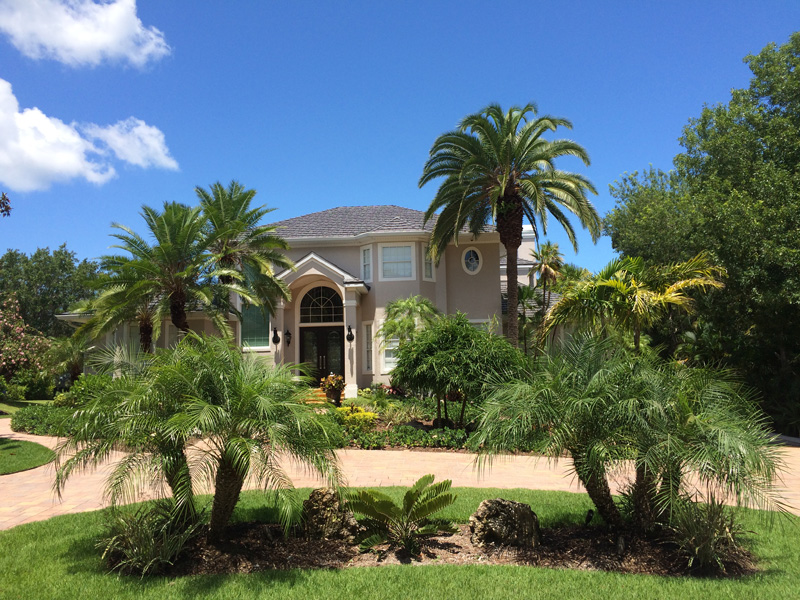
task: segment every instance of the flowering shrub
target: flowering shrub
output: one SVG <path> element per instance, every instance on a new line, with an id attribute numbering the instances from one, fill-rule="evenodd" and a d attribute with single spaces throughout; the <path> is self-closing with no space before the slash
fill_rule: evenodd
<path id="1" fill-rule="evenodd" d="M 11 296 L 0 302 L 0 376 L 8 382 L 19 372 L 27 370 L 42 370 L 41 358 L 49 347 L 47 339 L 25 324 L 20 314 L 19 305 L 15 296 Z"/>
<path id="2" fill-rule="evenodd" d="M 345 384 L 343 376 L 331 374 L 330 375 L 320 380 L 321 382 L 320 386 L 326 393 L 330 391 L 340 391 L 344 390 Z"/>

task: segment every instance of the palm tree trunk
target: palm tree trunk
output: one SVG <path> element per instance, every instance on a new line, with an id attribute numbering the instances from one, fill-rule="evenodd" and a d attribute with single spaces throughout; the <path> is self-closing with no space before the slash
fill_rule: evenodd
<path id="1" fill-rule="evenodd" d="M 179 522 L 186 523 L 194 523 L 198 519 L 194 502 L 191 478 L 187 459 L 182 449 L 167 448 L 160 450 L 164 459 L 164 476 L 171 491 L 176 508 L 176 517 Z"/>
<path id="2" fill-rule="evenodd" d="M 518 246 L 514 247 L 510 247 L 506 246 L 507 262 L 507 278 L 508 310 L 507 321 L 508 325 L 507 336 L 508 341 L 517 348 L 519 335 L 518 330 L 519 321 L 518 310 L 518 268 L 517 264 L 518 256 Z"/>
<path id="3" fill-rule="evenodd" d="M 188 321 L 185 308 L 186 302 L 185 294 L 182 290 L 174 292 L 170 295 L 170 309 L 171 321 L 176 328 L 184 333 L 189 331 Z"/>
<path id="4" fill-rule="evenodd" d="M 636 473 L 632 496 L 634 511 L 634 518 L 638 527 L 646 531 L 651 530 L 655 524 L 654 503 L 654 497 L 656 489 L 656 479 L 653 473 L 643 464 L 639 464 L 636 468 Z"/>
<path id="5" fill-rule="evenodd" d="M 220 539 L 222 532 L 228 523 L 239 498 L 244 480 L 228 462 L 222 462 L 219 467 L 216 474 L 214 495 L 209 527 L 209 531 L 211 539 Z"/>
<path id="6" fill-rule="evenodd" d="M 151 321 L 139 321 L 139 339 L 141 351 L 147 353 L 152 353 L 152 344 L 153 326 Z"/>
<path id="7" fill-rule="evenodd" d="M 514 196 L 500 198 L 498 209 L 497 228 L 501 241 L 505 248 L 507 258 L 506 271 L 507 276 L 508 308 L 507 322 L 508 324 L 507 339 L 514 347 L 518 346 L 519 333 L 518 306 L 518 250 L 522 242 L 522 228 L 524 213 L 520 199 Z"/>
<path id="8" fill-rule="evenodd" d="M 572 453 L 573 462 L 579 479 L 586 489 L 589 496 L 601 517 L 605 520 L 607 524 L 613 528 L 618 529 L 623 526 L 623 521 L 618 508 L 614 502 L 606 476 L 604 472 L 597 473 L 589 471 L 586 464 L 585 459 L 578 454 Z"/>

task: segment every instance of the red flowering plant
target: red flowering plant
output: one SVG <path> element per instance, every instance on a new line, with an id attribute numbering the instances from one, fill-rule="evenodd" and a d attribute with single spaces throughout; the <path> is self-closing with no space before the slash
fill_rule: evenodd
<path id="1" fill-rule="evenodd" d="M 6 382 L 10 382 L 14 375 L 19 372 L 32 369 L 42 370 L 42 358 L 49 347 L 49 341 L 35 330 L 24 323 L 21 316 L 18 302 L 15 296 L 11 295 L 0 302 L 0 376 L 4 378 Z"/>

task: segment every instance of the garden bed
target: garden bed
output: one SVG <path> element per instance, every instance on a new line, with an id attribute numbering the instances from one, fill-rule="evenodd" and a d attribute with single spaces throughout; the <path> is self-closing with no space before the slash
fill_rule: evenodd
<path id="1" fill-rule="evenodd" d="M 468 525 L 461 524 L 457 533 L 439 535 L 427 539 L 419 556 L 413 556 L 402 550 L 392 550 L 387 545 L 378 546 L 368 553 L 358 553 L 358 547 L 333 540 L 311 540 L 294 537 L 284 538 L 281 526 L 250 522 L 236 524 L 228 528 L 226 538 L 214 544 L 202 536 L 191 543 L 174 566 L 165 573 L 168 577 L 207 574 L 253 573 L 265 570 L 310 569 L 342 569 L 406 564 L 427 565 L 511 565 L 668 576 L 685 576 L 694 574 L 687 567 L 686 558 L 678 553 L 674 545 L 657 538 L 631 538 L 622 557 L 617 555 L 617 536 L 604 527 L 564 526 L 543 530 L 543 545 L 533 549 L 499 548 L 484 550 L 472 544 Z M 748 575 L 756 572 L 754 561 L 749 553 L 742 551 L 732 561 L 725 564 L 727 577 Z"/>

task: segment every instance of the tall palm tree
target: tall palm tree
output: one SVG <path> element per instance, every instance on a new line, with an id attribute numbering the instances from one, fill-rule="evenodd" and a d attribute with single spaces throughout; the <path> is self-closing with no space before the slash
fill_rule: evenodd
<path id="1" fill-rule="evenodd" d="M 217 267 L 226 271 L 234 270 L 242 274 L 242 285 L 249 290 L 264 311 L 274 315 L 278 299 L 290 300 L 290 293 L 287 285 L 276 277 L 276 270 L 293 269 L 293 262 L 281 251 L 289 249 L 286 241 L 275 233 L 275 227 L 261 224 L 263 217 L 274 210 L 263 205 L 252 209 L 251 205 L 257 190 L 247 189 L 234 179 L 226 188 L 219 182 L 212 184 L 208 191 L 200 187 L 195 188 L 206 221 L 205 234 L 209 239 L 208 249 Z M 220 281 L 227 285 L 233 284 L 236 278 L 231 275 L 220 275 Z"/>
<path id="2" fill-rule="evenodd" d="M 198 307 L 208 314 L 214 324 L 223 335 L 230 334 L 225 315 L 219 306 L 219 298 L 227 298 L 231 291 L 257 303 L 250 292 L 238 283 L 243 276 L 234 269 L 217 267 L 211 259 L 209 248 L 214 238 L 205 234 L 206 220 L 199 207 L 192 208 L 178 203 L 165 203 L 162 212 L 145 205 L 141 213 L 155 244 L 151 244 L 128 227 L 115 223 L 111 225 L 122 232 L 113 234 L 121 243 L 111 247 L 126 251 L 130 256 L 107 256 L 102 258 L 103 267 L 114 274 L 109 280 L 124 290 L 116 297 L 125 301 L 133 298 L 137 304 L 145 298 L 165 303 L 174 326 L 183 333 L 188 332 L 187 306 Z M 223 283 L 221 278 L 230 276 L 230 283 Z"/>
<path id="3" fill-rule="evenodd" d="M 420 187 L 439 177 L 444 178 L 425 215 L 426 222 L 441 210 L 432 232 L 430 254 L 438 261 L 447 246 L 466 227 L 471 234 L 478 235 L 490 221 L 496 226 L 507 255 L 508 305 L 516 308 L 518 301 L 517 263 L 524 219 L 528 220 L 536 233 L 546 233 L 548 216 L 555 218 L 566 231 L 573 246 L 577 251 L 577 244 L 573 227 L 564 211 L 573 212 L 595 241 L 600 233 L 600 219 L 586 193 L 597 193 L 591 182 L 581 175 L 556 169 L 555 160 L 563 156 L 574 156 L 589 165 L 589 156 L 582 146 L 570 140 L 547 141 L 543 136 L 559 127 L 572 128 L 569 120 L 547 116 L 536 117 L 537 110 L 534 104 L 511 108 L 506 112 L 493 103 L 478 113 L 466 116 L 456 129 L 441 135 L 435 140 L 419 181 Z M 508 339 L 514 346 L 518 341 L 518 322 L 511 317 L 508 322 Z"/>
<path id="4" fill-rule="evenodd" d="M 548 241 L 541 244 L 537 250 L 535 249 L 531 251 L 531 255 L 536 264 L 535 270 L 542 285 L 542 318 L 544 318 L 545 311 L 550 305 L 550 295 L 552 291 L 548 295 L 548 282 L 552 286 L 557 280 L 560 274 L 561 269 L 564 265 L 564 259 L 563 254 L 559 251 L 558 244 Z"/>
<path id="5" fill-rule="evenodd" d="M 572 323 L 585 326 L 604 327 L 611 324 L 633 332 L 635 351 L 639 352 L 642 329 L 652 325 L 662 317 L 671 306 L 690 313 L 694 303 L 687 292 L 693 289 L 722 288 L 724 284 L 719 280 L 725 273 L 724 269 L 713 264 L 708 253 L 701 253 L 688 261 L 661 266 L 649 266 L 639 257 L 612 260 L 603 270 L 591 278 L 577 283 L 566 291 L 556 305 L 549 310 L 546 318 L 545 332 L 557 324 Z"/>

